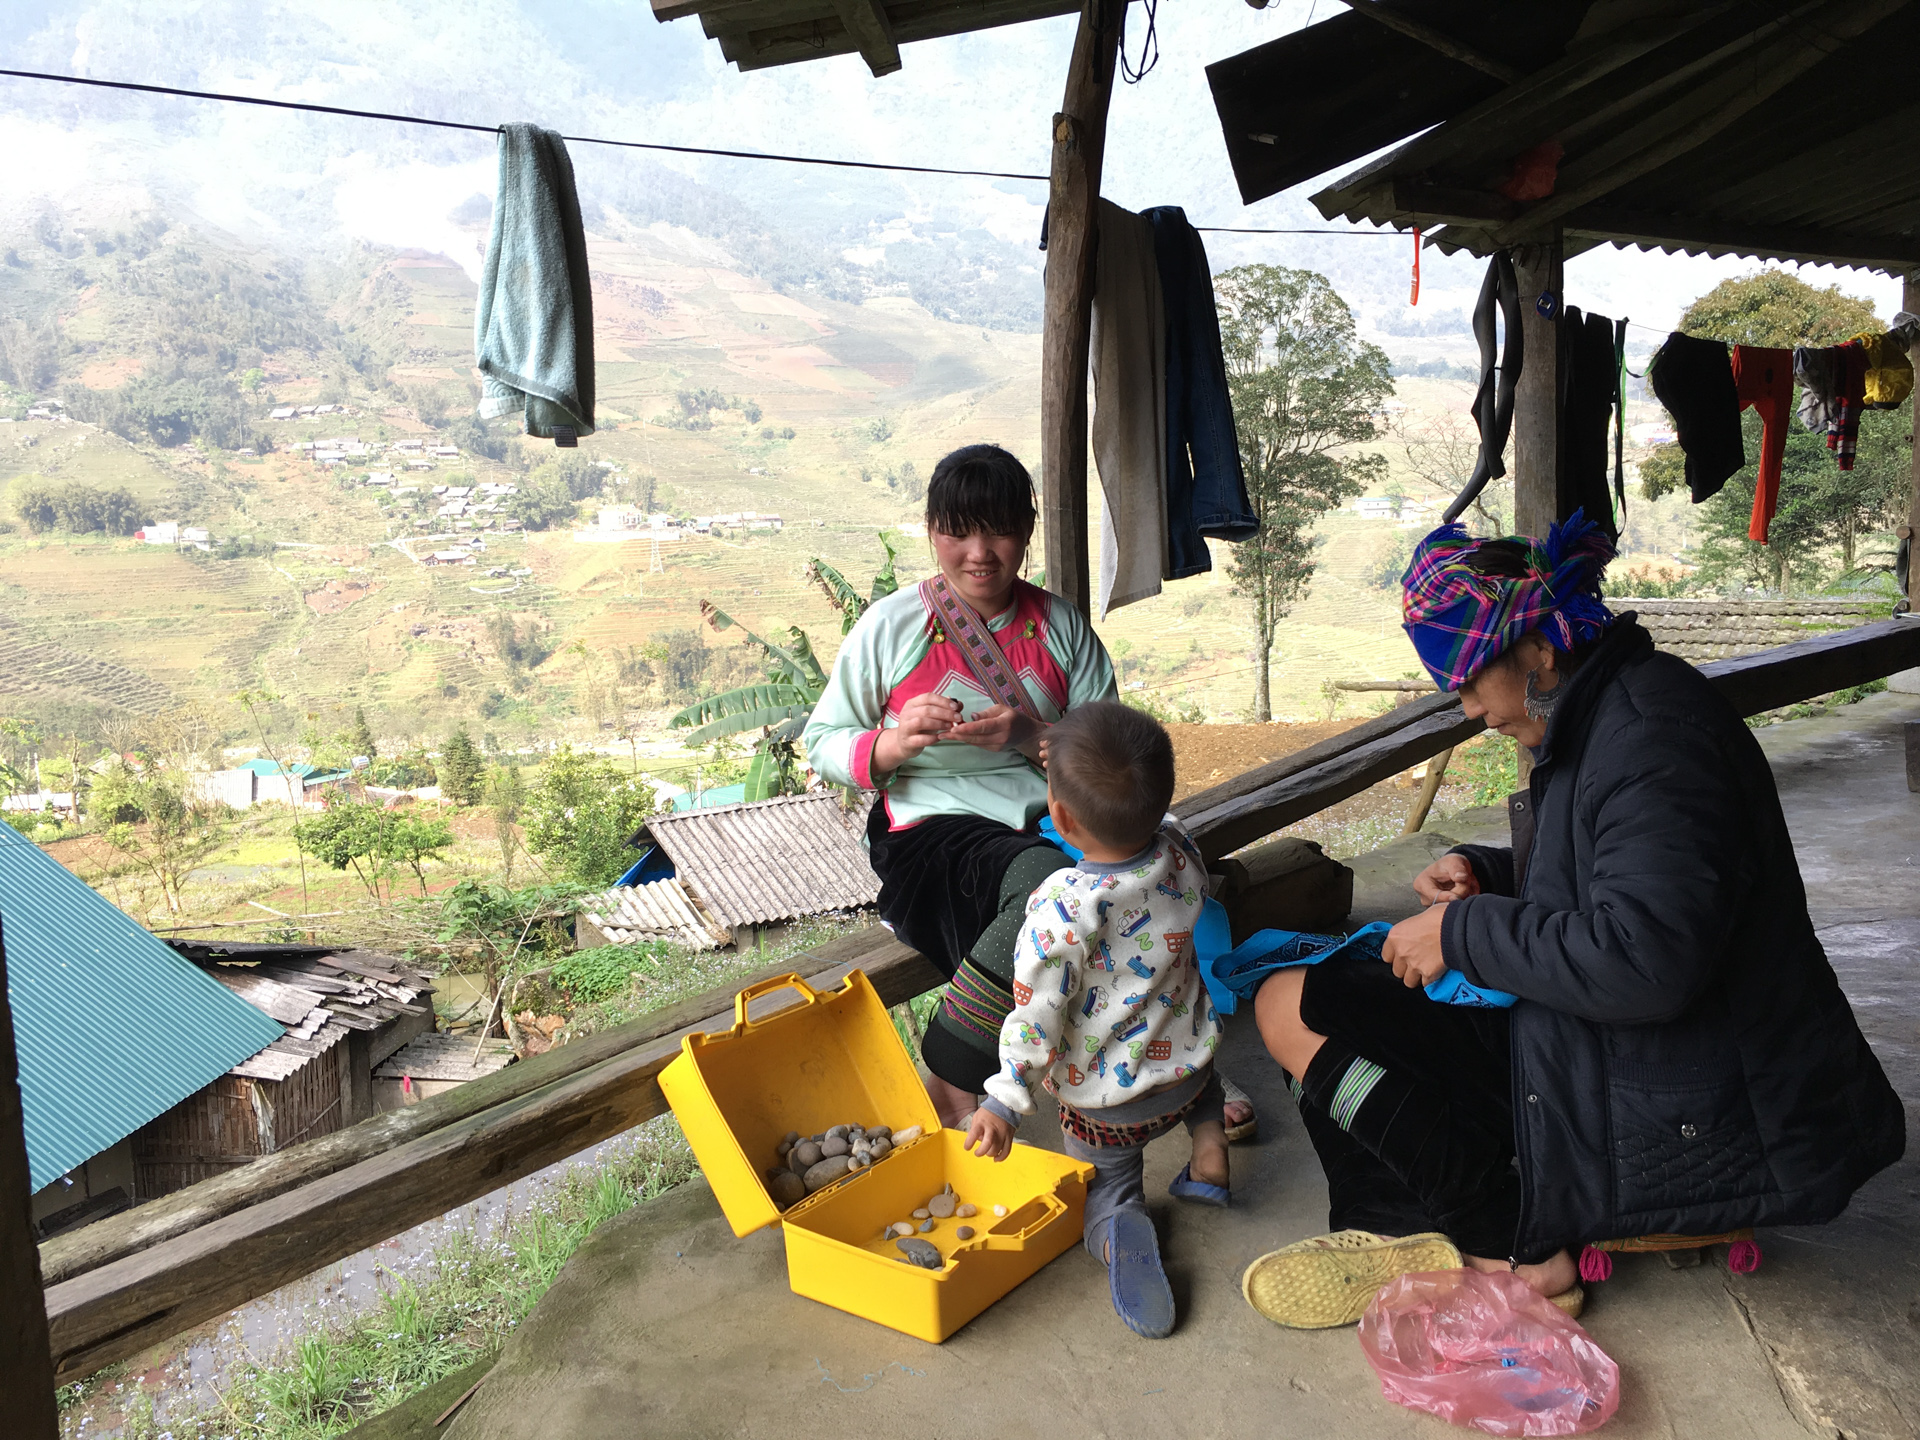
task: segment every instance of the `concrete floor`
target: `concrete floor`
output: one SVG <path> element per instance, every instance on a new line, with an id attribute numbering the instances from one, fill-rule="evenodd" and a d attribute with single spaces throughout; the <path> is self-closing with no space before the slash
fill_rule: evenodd
<path id="1" fill-rule="evenodd" d="M 1223 1213 L 1164 1202 L 1157 1215 L 1182 1321 L 1174 1338 L 1156 1343 L 1133 1338 L 1112 1314 L 1101 1269 L 1078 1248 L 1060 1258 L 941 1346 L 927 1345 L 789 1293 L 779 1232 L 734 1239 L 704 1184 L 691 1184 L 604 1227 L 575 1257 L 508 1346 L 481 1389 L 440 1432 L 460 1440 L 547 1436 L 815 1436 L 1037 1437 L 1272 1432 L 1318 1437 L 1441 1436 L 1441 1423 L 1386 1403 L 1351 1331 L 1292 1333 L 1269 1324 L 1242 1301 L 1237 1277 L 1253 1257 L 1326 1226 L 1324 1183 L 1291 1104 L 1247 1023 L 1231 1023 L 1223 1062 L 1260 1105 L 1262 1137 L 1235 1150 L 1236 1207 Z M 1764 1232 L 1766 1265 L 1754 1276 L 1730 1276 L 1719 1252 L 1698 1268 L 1672 1270 L 1660 1256 L 1620 1256 L 1613 1280 L 1594 1288 L 1585 1324 L 1623 1369 L 1623 1400 L 1610 1435 L 1798 1440 L 1803 1434 L 1913 1440 L 1920 1432 L 1920 1168 L 1912 1158 L 1872 1181 L 1841 1220 L 1816 1230 Z M 1881 695 L 1834 715 L 1762 731 L 1792 821 L 1817 924 L 1870 1038 L 1911 1108 L 1920 1100 L 1920 983 L 1908 962 L 1920 949 L 1920 801 L 1905 788 L 1901 722 L 1920 718 L 1920 697 Z M 1487 834 L 1485 812 L 1359 860 L 1355 921 L 1408 913 L 1411 875 L 1450 840 Z M 1170 1136 L 1149 1148 L 1148 1182 L 1157 1195 L 1185 1159 L 1185 1137 Z M 1030 1139 L 1058 1148 L 1052 1124 L 1028 1124 Z"/>

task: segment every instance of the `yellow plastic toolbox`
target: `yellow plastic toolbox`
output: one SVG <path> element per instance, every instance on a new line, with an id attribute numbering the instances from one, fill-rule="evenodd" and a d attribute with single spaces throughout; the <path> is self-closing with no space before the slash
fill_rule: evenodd
<path id="1" fill-rule="evenodd" d="M 968 1153 L 963 1132 L 943 1130 L 910 1056 L 869 979 L 857 970 L 837 990 L 816 991 L 797 975 L 776 977 L 740 991 L 730 1031 L 689 1036 L 659 1081 L 735 1234 L 741 1236 L 778 1222 L 784 1227 L 790 1285 L 794 1292 L 931 1342 L 940 1342 L 1081 1239 L 1089 1166 L 1021 1143 L 999 1164 Z M 769 1193 L 765 1173 L 779 1165 L 778 1145 L 790 1130 L 809 1136 L 837 1124 L 923 1128 L 923 1133 L 859 1172 L 841 1178 L 781 1212 Z M 977 1216 L 938 1220 L 921 1238 L 937 1246 L 944 1262 L 938 1271 L 905 1263 L 888 1229 L 949 1186 Z M 800 1002 L 758 1019 L 748 1017 L 754 1001 L 784 988 L 798 992 Z M 969 1240 L 956 1237 L 962 1224 L 975 1230 Z"/>

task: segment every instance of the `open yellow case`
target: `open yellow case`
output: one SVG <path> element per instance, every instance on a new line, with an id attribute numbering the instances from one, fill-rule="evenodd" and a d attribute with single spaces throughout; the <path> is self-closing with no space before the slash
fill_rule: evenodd
<path id="1" fill-rule="evenodd" d="M 1090 1166 L 1018 1142 L 1003 1163 L 971 1155 L 962 1132 L 943 1129 L 914 1064 L 869 979 L 856 969 L 837 990 L 817 991 L 797 975 L 775 977 L 740 991 L 730 1031 L 689 1036 L 658 1080 L 733 1230 L 742 1236 L 778 1222 L 783 1227 L 792 1291 L 928 1341 L 939 1343 L 1080 1239 Z M 781 1212 L 767 1189 L 766 1172 L 779 1166 L 778 1144 L 790 1130 L 811 1136 L 837 1124 L 921 1126 L 924 1133 L 863 1170 L 847 1175 Z M 887 1229 L 949 1185 L 978 1215 L 936 1221 L 932 1232 L 916 1235 L 939 1249 L 944 1263 L 937 1271 L 906 1263 Z M 797 993 L 798 1002 L 770 1010 L 765 998 L 783 990 Z M 975 1230 L 967 1241 L 956 1237 L 962 1224 Z"/>

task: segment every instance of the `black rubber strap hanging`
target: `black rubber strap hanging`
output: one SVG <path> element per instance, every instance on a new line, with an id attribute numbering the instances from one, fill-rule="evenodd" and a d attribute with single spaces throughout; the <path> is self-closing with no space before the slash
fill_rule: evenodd
<path id="1" fill-rule="evenodd" d="M 1500 250 L 1491 257 L 1473 317 L 1473 330 L 1480 349 L 1481 379 L 1471 411 L 1482 440 L 1473 474 L 1443 514 L 1443 523 L 1452 524 L 1475 501 L 1490 479 L 1505 476 L 1504 452 L 1511 433 L 1517 383 L 1524 365 L 1524 342 L 1517 279 L 1509 251 Z M 1496 305 L 1504 327 L 1504 337 L 1496 337 L 1495 318 Z M 1503 340 L 1496 365 L 1496 338 Z"/>

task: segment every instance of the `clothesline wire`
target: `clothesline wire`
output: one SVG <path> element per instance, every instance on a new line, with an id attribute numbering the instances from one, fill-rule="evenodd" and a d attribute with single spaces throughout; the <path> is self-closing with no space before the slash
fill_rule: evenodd
<path id="1" fill-rule="evenodd" d="M 498 126 L 420 116 L 184 88 L 1 68 L 0 76 L 236 104 L 496 135 Z M 569 135 L 561 136 L 566 142 L 692 155 L 904 173 L 1049 182 L 1050 175 L 1021 172 L 1003 172 L 680 145 Z M 1399 231 L 1320 228 L 1255 228 L 1198 226 L 1203 233 L 1255 235 L 1322 235 L 1403 238 Z"/>

